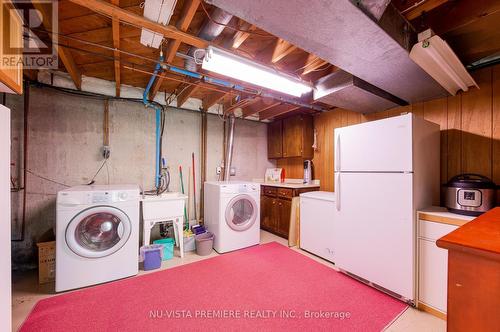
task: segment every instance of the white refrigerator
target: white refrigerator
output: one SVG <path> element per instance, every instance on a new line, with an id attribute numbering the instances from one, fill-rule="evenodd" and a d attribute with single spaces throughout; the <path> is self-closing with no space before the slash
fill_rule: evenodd
<path id="1" fill-rule="evenodd" d="M 11 186 L 10 181 L 10 151 L 11 145 L 10 114 L 10 110 L 4 106 L 0 104 L 0 251 L 2 254 L 0 261 L 0 331 L 11 331 L 11 219 L 10 190 Z"/>
<path id="2" fill-rule="evenodd" d="M 359 279 L 406 301 L 413 302 L 415 297 L 416 210 L 439 203 L 440 126 L 409 114 L 396 117 L 335 129 L 334 136 L 335 161 L 334 159 L 336 201 L 334 210 L 333 245 L 336 265 L 343 271 L 355 276 Z"/>

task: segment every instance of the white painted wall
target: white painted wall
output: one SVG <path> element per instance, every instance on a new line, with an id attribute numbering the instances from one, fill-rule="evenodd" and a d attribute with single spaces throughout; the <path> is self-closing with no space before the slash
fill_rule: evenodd
<path id="1" fill-rule="evenodd" d="M 10 200 L 10 147 L 11 143 L 10 132 L 10 110 L 2 105 L 0 105 L 0 252 L 1 256 L 0 263 L 0 331 L 11 331 L 11 245 L 10 241 L 11 227 L 10 223 L 11 219 L 10 213 L 11 209 Z"/>

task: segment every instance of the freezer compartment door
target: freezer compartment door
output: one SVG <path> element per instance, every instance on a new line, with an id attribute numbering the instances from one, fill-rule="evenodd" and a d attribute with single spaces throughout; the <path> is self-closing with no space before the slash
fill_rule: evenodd
<path id="1" fill-rule="evenodd" d="M 333 212 L 335 208 L 335 204 L 333 200 L 315 199 L 316 198 L 300 197 L 300 247 L 305 250 L 332 262 L 336 261 L 335 260 L 333 249 Z"/>
<path id="2" fill-rule="evenodd" d="M 409 172 L 413 171 L 412 160 L 412 115 L 408 114 L 391 118 L 335 129 L 334 135 L 335 165 L 335 171 L 372 172 Z"/>
<path id="3" fill-rule="evenodd" d="M 412 203 L 412 188 L 413 174 L 394 173 L 336 173 L 336 187 L 337 203 L 334 212 L 333 246 L 336 266 L 394 292 L 408 299 L 414 300 L 414 223 Z"/>

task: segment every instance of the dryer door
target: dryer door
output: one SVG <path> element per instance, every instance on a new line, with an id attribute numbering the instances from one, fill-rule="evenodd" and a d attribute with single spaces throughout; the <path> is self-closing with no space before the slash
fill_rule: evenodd
<path id="1" fill-rule="evenodd" d="M 257 204 L 254 198 L 247 194 L 243 194 L 236 196 L 232 199 L 229 202 L 226 209 L 225 216 L 226 222 L 230 228 L 236 231 L 243 231 L 247 230 L 253 226 L 256 221 L 258 212 Z"/>
<path id="2" fill-rule="evenodd" d="M 129 239 L 131 232 L 131 222 L 128 216 L 122 210 L 109 206 L 96 206 L 82 211 L 71 220 L 66 229 L 65 236 L 68 247 L 76 254 L 85 258 L 98 258 L 108 256 L 119 250 Z"/>

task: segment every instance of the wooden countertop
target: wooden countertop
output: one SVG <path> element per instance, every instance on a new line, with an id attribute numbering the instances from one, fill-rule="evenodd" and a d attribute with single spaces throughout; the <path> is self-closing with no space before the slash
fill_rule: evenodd
<path id="1" fill-rule="evenodd" d="M 433 206 L 431 207 L 417 211 L 419 220 L 434 222 L 458 226 L 462 226 L 475 218 L 475 217 L 463 215 L 458 214 L 449 212 L 446 208 Z"/>
<path id="2" fill-rule="evenodd" d="M 310 184 L 296 183 L 288 183 L 284 182 L 286 183 L 261 183 L 261 186 L 263 186 L 277 187 L 284 188 L 296 189 L 313 188 L 318 188 L 321 186 L 318 184 L 313 184 L 315 183 Z"/>
<path id="3" fill-rule="evenodd" d="M 500 207 L 497 207 L 480 216 L 454 231 L 437 240 L 437 246 L 451 250 L 456 250 L 486 257 L 500 261 Z"/>

